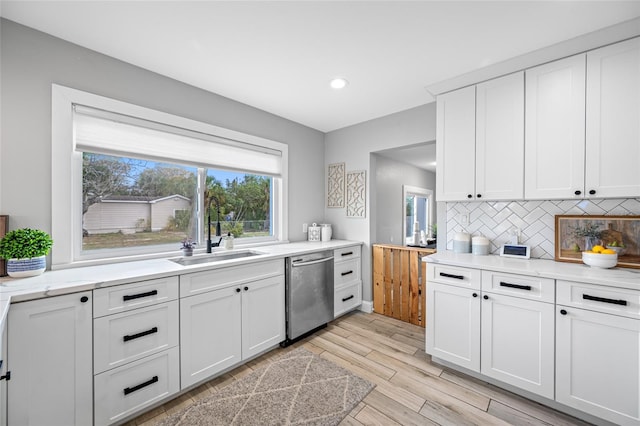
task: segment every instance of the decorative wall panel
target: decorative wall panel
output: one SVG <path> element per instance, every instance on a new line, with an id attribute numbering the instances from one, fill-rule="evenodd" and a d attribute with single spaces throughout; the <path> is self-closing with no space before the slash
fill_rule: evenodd
<path id="1" fill-rule="evenodd" d="M 343 208 L 345 205 L 345 198 L 344 194 L 345 188 L 345 163 L 337 163 L 328 165 L 328 178 L 327 207 L 332 208 Z"/>
<path id="2" fill-rule="evenodd" d="M 484 235 L 492 241 L 490 251 L 494 254 L 498 254 L 501 246 L 509 241 L 511 233 L 515 230 L 520 231 L 520 243 L 531 245 L 531 257 L 535 258 L 554 259 L 555 223 L 555 215 L 640 215 L 640 199 L 605 199 L 601 200 L 565 200 L 543 201 L 495 202 L 464 202 L 446 203 L 447 221 L 447 250 L 453 250 L 453 237 L 456 232 L 467 232 L 473 235 Z"/>
<path id="3" fill-rule="evenodd" d="M 364 218 L 366 214 L 366 171 L 353 171 L 347 173 L 346 177 L 347 197 L 347 209 L 346 216 L 349 217 Z"/>

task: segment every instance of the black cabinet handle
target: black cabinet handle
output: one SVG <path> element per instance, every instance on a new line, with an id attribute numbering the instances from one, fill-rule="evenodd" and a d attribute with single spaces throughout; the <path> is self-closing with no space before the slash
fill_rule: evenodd
<path id="1" fill-rule="evenodd" d="M 567 315 L 567 311 L 563 309 L 561 309 L 560 312 L 561 315 Z"/>
<path id="2" fill-rule="evenodd" d="M 477 198 L 481 198 L 483 196 L 481 194 L 477 194 L 476 196 Z"/>
<path id="3" fill-rule="evenodd" d="M 82 296 L 80 300 L 83 303 L 85 303 L 90 299 L 86 296 Z"/>
<path id="4" fill-rule="evenodd" d="M 352 269 L 351 271 L 343 272 L 342 271 L 341 276 L 345 276 L 353 273 Z"/>
<path id="5" fill-rule="evenodd" d="M 346 256 L 353 255 L 353 252 L 351 251 L 349 252 L 341 253 L 341 256 Z"/>
<path id="6" fill-rule="evenodd" d="M 581 195 L 581 191 L 579 190 L 577 190 L 573 193 L 576 195 Z"/>
<path id="7" fill-rule="evenodd" d="M 588 295 L 589 294 L 583 294 L 583 299 L 613 304 L 625 306 L 627 306 L 627 301 L 625 300 L 618 300 L 600 297 Z"/>
<path id="8" fill-rule="evenodd" d="M 473 198 L 472 194 L 468 194 L 467 197 L 469 199 Z"/>
<path id="9" fill-rule="evenodd" d="M 596 194 L 596 190 L 593 190 L 593 189 L 589 191 L 590 196 L 591 195 L 595 195 Z"/>
<path id="10" fill-rule="evenodd" d="M 130 388 L 128 387 L 122 390 L 124 391 L 124 395 L 127 395 L 141 389 L 159 381 L 158 376 L 154 376 L 153 378 L 143 383 L 137 385 Z"/>
<path id="11" fill-rule="evenodd" d="M 242 291 L 241 290 L 240 288 L 236 288 L 236 292 L 238 293 Z"/>
<path id="12" fill-rule="evenodd" d="M 479 296 L 478 295 L 478 294 L 474 292 L 472 295 L 474 298 Z"/>
<path id="13" fill-rule="evenodd" d="M 503 282 L 500 282 L 500 286 L 505 287 L 513 288 L 518 289 L 526 290 L 531 291 L 532 289 L 532 287 L 528 285 L 521 285 Z"/>
<path id="14" fill-rule="evenodd" d="M 247 287 L 246 285 L 244 288 L 244 291 L 248 291 L 249 289 L 248 285 Z"/>
<path id="15" fill-rule="evenodd" d="M 443 273 L 442 272 L 438 274 L 443 277 L 452 278 L 462 280 L 464 279 L 464 276 L 460 275 L 455 275 L 453 274 Z"/>
<path id="16" fill-rule="evenodd" d="M 488 300 L 489 299 L 488 295 L 484 295 L 483 298 L 483 299 Z"/>
<path id="17" fill-rule="evenodd" d="M 5 380 L 10 381 L 11 379 L 11 371 L 6 371 L 8 372 L 4 375 L 0 376 L 0 381 Z"/>
<path id="18" fill-rule="evenodd" d="M 130 295 L 124 295 L 123 297 L 123 301 L 126 301 L 141 298 L 157 295 L 159 291 L 155 290 L 153 290 L 148 292 Z"/>
<path id="19" fill-rule="evenodd" d="M 123 341 L 126 342 L 132 340 L 152 334 L 159 332 L 157 327 L 154 327 L 150 329 L 136 334 L 123 336 Z"/>
<path id="20" fill-rule="evenodd" d="M 344 302 L 354 298 L 354 295 L 351 295 L 345 298 L 342 298 L 343 303 Z"/>

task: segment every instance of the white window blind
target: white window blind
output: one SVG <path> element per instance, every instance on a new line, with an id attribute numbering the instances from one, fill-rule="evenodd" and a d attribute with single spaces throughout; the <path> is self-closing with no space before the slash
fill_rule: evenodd
<path id="1" fill-rule="evenodd" d="M 163 160 L 170 159 L 177 162 L 204 167 L 211 167 L 248 172 L 276 177 L 281 177 L 283 170 L 282 151 L 241 141 L 233 140 L 188 129 L 176 127 L 147 120 L 92 108 L 75 104 L 74 109 L 74 141 L 76 150 L 123 156 L 139 156 L 146 159 Z"/>

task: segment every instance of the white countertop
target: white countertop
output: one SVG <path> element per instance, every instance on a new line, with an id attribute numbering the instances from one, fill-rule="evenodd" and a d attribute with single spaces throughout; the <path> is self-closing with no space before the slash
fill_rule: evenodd
<path id="1" fill-rule="evenodd" d="M 265 254 L 248 257 L 187 266 L 180 265 L 167 258 L 109 264 L 49 271 L 35 277 L 15 279 L 6 277 L 0 279 L 0 326 L 4 322 L 9 308 L 10 303 L 24 301 L 106 287 L 136 281 L 140 281 L 188 273 L 253 263 L 261 261 L 288 257 L 316 251 L 329 250 L 358 245 L 362 242 L 339 240 L 332 240 L 325 242 L 300 242 L 245 248 L 239 248 L 233 251 L 251 250 Z M 218 250 L 216 252 L 224 253 L 230 251 Z"/>
<path id="2" fill-rule="evenodd" d="M 496 255 L 479 256 L 479 255 L 455 253 L 451 251 L 444 251 L 429 256 L 423 257 L 423 261 L 429 263 L 438 263 L 447 265 L 489 270 L 501 272 L 542 277 L 622 288 L 640 290 L 640 269 L 614 268 L 608 269 L 594 268 L 581 263 L 568 263 L 542 259 L 519 259 L 507 258 Z"/>

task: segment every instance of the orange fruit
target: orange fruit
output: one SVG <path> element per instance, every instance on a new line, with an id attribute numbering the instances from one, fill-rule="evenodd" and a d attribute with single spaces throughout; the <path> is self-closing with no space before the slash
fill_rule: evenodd
<path id="1" fill-rule="evenodd" d="M 592 247 L 592 251 L 595 253 L 601 253 L 601 252 L 606 249 L 602 246 L 600 245 L 596 245 Z"/>
<path id="2" fill-rule="evenodd" d="M 605 249 L 600 252 L 602 254 L 615 254 L 616 252 L 616 251 L 609 249 Z"/>

